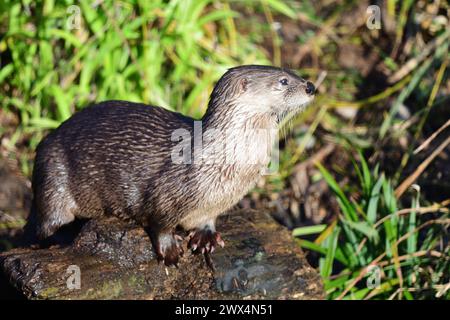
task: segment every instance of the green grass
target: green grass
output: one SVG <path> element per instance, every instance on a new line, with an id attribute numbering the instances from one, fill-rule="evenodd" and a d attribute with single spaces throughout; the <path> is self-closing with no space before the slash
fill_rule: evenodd
<path id="1" fill-rule="evenodd" d="M 412 197 L 411 206 L 405 210 L 400 210 L 401 205 L 395 195 L 393 184 L 377 166 L 371 170 L 360 152 L 359 161 L 353 160 L 355 173 L 357 173 L 359 190 L 358 199 L 349 195 L 354 193 L 339 185 L 328 170 L 317 162 L 317 167 L 336 197 L 341 213 L 324 231 L 322 227 L 317 230 L 321 232 L 315 241 L 300 239 L 299 243 L 303 248 L 318 252 L 321 256 L 319 263 L 320 273 L 324 279 L 325 290 L 330 299 L 402 298 L 411 299 L 421 297 L 434 298 L 442 288 L 441 284 L 448 283 L 450 266 L 449 247 L 444 245 L 448 227 L 450 210 L 443 205 L 436 204 L 425 208 L 420 204 L 420 189 L 415 187 Z M 366 285 L 368 277 L 373 276 L 373 270 L 366 275 L 369 266 L 379 266 L 379 286 L 371 288 Z M 313 233 L 310 226 L 294 229 L 293 234 L 297 236 Z M 445 298 L 450 297 L 448 290 Z"/>

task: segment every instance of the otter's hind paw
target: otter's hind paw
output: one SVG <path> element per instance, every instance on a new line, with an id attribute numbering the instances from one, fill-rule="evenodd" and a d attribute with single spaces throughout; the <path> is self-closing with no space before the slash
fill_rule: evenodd
<path id="1" fill-rule="evenodd" d="M 178 267 L 179 257 L 183 255 L 184 252 L 182 246 L 182 238 L 175 234 L 160 234 L 157 240 L 156 251 L 158 257 L 158 261 L 163 261 L 166 266 L 172 266 Z"/>

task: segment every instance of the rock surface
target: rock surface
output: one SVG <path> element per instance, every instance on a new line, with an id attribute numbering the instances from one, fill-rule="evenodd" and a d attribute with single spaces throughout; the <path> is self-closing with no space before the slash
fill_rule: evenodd
<path id="1" fill-rule="evenodd" d="M 225 248 L 218 248 L 212 255 L 216 271 L 208 269 L 202 255 L 193 255 L 186 250 L 178 268 L 167 268 L 162 264 L 157 263 L 149 240 L 143 228 L 128 225 L 114 218 L 97 221 L 91 220 L 85 224 L 71 246 L 61 247 L 56 245 L 46 249 L 18 248 L 0 254 L 0 268 L 4 275 L 15 288 L 29 299 L 243 299 L 323 299 L 324 295 L 319 275 L 308 264 L 302 253 L 286 229 L 278 225 L 268 214 L 249 210 L 239 210 L 219 218 L 218 227 L 226 244 Z"/>

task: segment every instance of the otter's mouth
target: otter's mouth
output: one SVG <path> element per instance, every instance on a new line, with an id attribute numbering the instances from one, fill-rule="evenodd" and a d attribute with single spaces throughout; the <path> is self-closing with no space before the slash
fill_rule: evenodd
<path id="1" fill-rule="evenodd" d="M 306 101 L 304 101 L 293 107 L 284 108 L 283 110 L 278 110 L 273 113 L 273 117 L 274 115 L 278 124 L 282 124 L 287 121 L 288 121 L 297 115 L 305 110 L 312 102 L 314 98 L 314 96 L 311 97 L 311 98 Z"/>

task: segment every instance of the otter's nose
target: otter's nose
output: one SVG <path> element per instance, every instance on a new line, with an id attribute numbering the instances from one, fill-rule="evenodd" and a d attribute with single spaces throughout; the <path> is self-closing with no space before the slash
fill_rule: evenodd
<path id="1" fill-rule="evenodd" d="M 307 80 L 305 92 L 309 95 L 313 95 L 315 92 L 315 87 L 312 82 L 308 81 Z"/>

